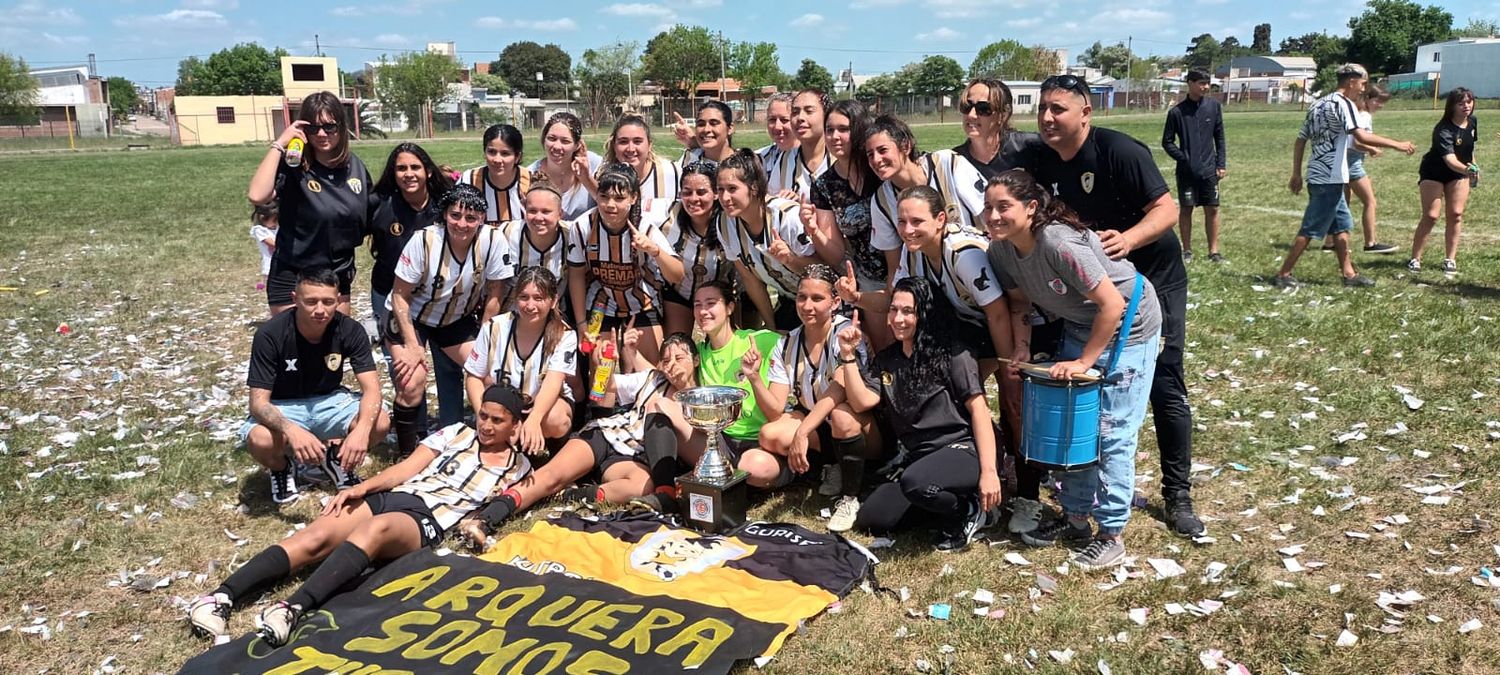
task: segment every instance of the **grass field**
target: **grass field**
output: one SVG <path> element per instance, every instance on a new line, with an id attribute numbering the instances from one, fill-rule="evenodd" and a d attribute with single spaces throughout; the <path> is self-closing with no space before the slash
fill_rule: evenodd
<path id="1" fill-rule="evenodd" d="M 854 592 L 839 614 L 820 617 L 786 645 L 768 672 L 913 672 L 921 658 L 936 672 L 1097 672 L 1102 661 L 1114 673 L 1197 672 L 1211 649 L 1257 673 L 1494 672 L 1499 659 L 1500 590 L 1485 581 L 1500 562 L 1495 516 L 1500 379 L 1500 255 L 1496 246 L 1497 207 L 1488 182 L 1473 194 L 1457 278 L 1405 274 L 1403 255 L 1356 260 L 1379 285 L 1362 291 L 1341 288 L 1331 256 L 1312 252 L 1297 269 L 1304 287 L 1286 294 L 1267 288 L 1297 226 L 1303 201 L 1285 189 L 1291 146 L 1300 114 L 1266 113 L 1229 116 L 1230 172 L 1223 184 L 1226 265 L 1192 264 L 1187 374 L 1197 422 L 1195 496 L 1216 543 L 1200 546 L 1170 535 L 1156 517 L 1158 471 L 1149 420 L 1139 467 L 1151 506 L 1137 512 L 1125 536 L 1137 563 L 1126 580 L 1057 569 L 1067 553 L 999 544 L 949 556 L 932 553 L 920 531 L 881 551 L 880 581 L 911 592 L 908 602 Z M 212 588 L 230 566 L 313 518 L 313 499 L 279 513 L 269 506 L 266 479 L 228 437 L 244 413 L 243 363 L 264 299 L 253 290 L 259 259 L 249 239 L 245 189 L 261 148 L 0 156 L 0 175 L 11 176 L 0 196 L 0 319 L 8 335 L 0 354 L 0 672 L 173 671 L 205 645 L 189 635 L 172 600 Z M 1417 215 L 1415 157 L 1387 156 L 1368 162 L 1382 200 L 1382 239 L 1407 247 Z M 816 526 L 821 498 L 795 491 L 769 498 L 752 515 Z M 1424 145 L 1436 116 L 1425 112 L 1384 112 L 1376 131 Z M 480 160 L 478 139 L 431 144 L 436 160 L 466 167 Z M 1101 121 L 1157 145 L 1159 116 L 1117 116 Z M 1411 590 L 1425 597 L 1398 619 L 1376 607 L 1377 593 Z M 1005 618 L 975 618 L 967 594 L 980 587 L 993 591 Z M 922 147 L 951 147 L 962 132 L 952 125 L 919 127 Z M 904 609 L 953 602 L 953 621 L 910 618 Z M 1176 559 L 1187 573 L 1157 580 L 1146 558 Z M 377 172 L 390 145 L 370 142 L 356 150 Z M 1224 603 L 1213 613 L 1168 611 L 1207 599 Z M 254 608 L 236 614 L 234 630 L 249 630 Z M 1037 591 L 1038 573 L 1057 581 L 1055 593 Z M 1334 646 L 1344 628 L 1359 638 L 1353 647 Z M 1023 568 L 1002 559 L 1012 550 L 1034 563 Z M 1143 627 L 1128 618 L 1132 608 L 1150 609 Z M 356 283 L 356 306 L 368 303 L 364 279 Z M 741 144 L 763 143 L 764 134 L 741 132 Z M 1413 411 L 1397 387 L 1426 402 Z M 1465 635 L 1458 627 L 1477 617 L 1484 626 Z M 1305 570 L 1293 573 L 1282 558 L 1296 558 Z M 1478 163 L 1500 167 L 1482 147 Z"/>

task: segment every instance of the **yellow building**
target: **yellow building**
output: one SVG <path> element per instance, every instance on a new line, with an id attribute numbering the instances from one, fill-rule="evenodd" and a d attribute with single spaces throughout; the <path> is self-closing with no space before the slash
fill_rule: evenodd
<path id="1" fill-rule="evenodd" d="M 174 125 L 174 140 L 180 145 L 210 145 L 273 141 L 295 117 L 302 99 L 311 94 L 322 91 L 340 92 L 338 61 L 331 57 L 308 57 L 288 56 L 280 59 L 284 95 L 238 96 L 179 96 L 175 98 L 173 110 Z M 350 122 L 357 125 L 357 101 L 343 98 Z"/>

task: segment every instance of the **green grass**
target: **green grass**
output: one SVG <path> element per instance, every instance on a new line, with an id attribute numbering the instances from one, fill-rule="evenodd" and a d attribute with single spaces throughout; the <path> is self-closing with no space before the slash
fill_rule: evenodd
<path id="1" fill-rule="evenodd" d="M 978 547 L 951 557 L 930 553 L 924 533 L 913 532 L 882 553 L 881 582 L 910 589 L 909 608 L 953 601 L 953 622 L 910 619 L 896 600 L 853 593 L 840 614 L 821 617 L 788 644 L 768 671 L 789 673 L 911 671 L 917 657 L 958 672 L 1019 671 L 1027 658 L 1047 672 L 1091 672 L 1101 659 L 1117 673 L 1198 671 L 1198 653 L 1215 648 L 1258 673 L 1490 672 L 1499 661 L 1497 591 L 1470 584 L 1480 567 L 1498 565 L 1495 530 L 1471 527 L 1471 515 L 1493 521 L 1498 462 L 1485 423 L 1497 418 L 1500 270 L 1488 182 L 1471 199 L 1458 278 L 1405 274 L 1402 256 L 1356 261 L 1380 283 L 1369 290 L 1344 290 L 1329 255 L 1311 252 L 1297 269 L 1306 286 L 1292 294 L 1263 289 L 1291 241 L 1305 199 L 1286 191 L 1290 149 L 1301 115 L 1289 112 L 1229 115 L 1230 174 L 1223 184 L 1226 265 L 1192 264 L 1187 373 L 1198 428 L 1195 460 L 1215 468 L 1197 473 L 1196 499 L 1218 543 L 1200 547 L 1171 536 L 1153 516 L 1159 475 L 1149 422 L 1139 464 L 1153 507 L 1135 513 L 1126 540 L 1148 574 L 1104 592 L 1094 586 L 1107 577 L 1057 573 L 1064 551 L 1020 551 L 1036 565 L 1022 569 L 1001 561 L 1006 547 Z M 245 188 L 262 148 L 237 147 L 105 153 L 0 155 L 0 173 L 14 178 L 0 194 L 0 287 L 0 319 L 8 335 L 0 354 L 0 625 L 18 629 L 46 616 L 53 638 L 0 632 L 0 671 L 87 672 L 112 655 L 129 671 L 171 671 L 204 646 L 188 635 L 169 599 L 197 595 L 217 582 L 232 559 L 242 559 L 315 515 L 308 501 L 280 513 L 268 508 L 266 479 L 234 445 L 207 434 L 243 415 L 243 363 L 263 298 L 252 289 L 259 259 L 249 239 Z M 1368 163 L 1381 198 L 1381 238 L 1407 247 L 1416 217 L 1416 157 L 1386 156 Z M 794 490 L 761 503 L 755 515 L 816 526 L 821 499 Z M 1382 634 L 1376 593 L 1411 589 L 1426 595 L 1395 634 Z M 1377 131 L 1425 145 L 1435 115 L 1422 111 L 1381 113 Z M 189 573 L 163 589 L 144 594 L 106 584 L 160 557 L 153 574 Z M 1005 619 L 980 621 L 955 594 L 980 586 L 1004 596 Z M 463 168 L 480 160 L 477 138 L 431 142 L 434 158 Z M 1121 115 L 1099 120 L 1157 146 L 1160 115 Z M 1213 598 L 1239 590 L 1211 617 L 1167 616 L 1163 604 Z M 1447 506 L 1425 505 L 1405 486 L 1469 481 Z M 952 147 L 962 132 L 952 125 L 918 127 L 922 147 Z M 1167 581 L 1150 580 L 1145 557 L 1176 558 L 1189 573 Z M 1301 561 L 1327 564 L 1296 575 L 1284 570 L 1277 548 L 1305 544 Z M 1058 594 L 1028 600 L 1036 571 L 1058 579 Z M 391 143 L 365 142 L 356 151 L 377 171 Z M 1349 613 L 1360 641 L 1352 650 L 1332 646 Z M 1357 423 L 1368 423 L 1369 439 L 1338 446 L 1334 438 Z M 114 480 L 110 475 L 137 469 L 140 456 L 159 459 L 140 479 Z M 1392 386 L 1407 386 L 1426 402 L 1419 412 L 1408 410 Z M 1357 462 L 1315 475 L 1321 457 L 1354 457 Z M 1202 583 L 1204 568 L 1214 560 L 1228 565 L 1218 584 Z M 1144 628 L 1127 620 L 1132 606 L 1153 609 Z M 1413 522 L 1374 530 L 1380 519 L 1400 512 Z M 1072 666 L 1058 666 L 1046 651 L 1076 651 Z M 200 498 L 190 511 L 170 505 L 181 492 Z M 1469 636 L 1455 629 L 1476 616 L 1487 625 Z M 83 434 L 70 449 L 53 439 L 65 430 Z M 234 628 L 248 631 L 254 610 L 237 613 Z M 742 145 L 764 143 L 764 133 L 740 131 Z M 222 531 L 226 528 L 251 542 L 238 549 Z M 1398 420 L 1411 429 L 1398 437 L 1383 435 Z M 1485 146 L 1478 163 L 1494 165 Z"/>

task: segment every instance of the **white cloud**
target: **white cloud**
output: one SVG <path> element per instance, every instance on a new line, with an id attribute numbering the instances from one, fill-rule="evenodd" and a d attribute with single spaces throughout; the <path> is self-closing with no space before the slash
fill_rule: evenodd
<path id="1" fill-rule="evenodd" d="M 826 20 L 822 15 L 814 13 L 808 13 L 800 16 L 792 20 L 789 24 L 792 27 L 805 29 L 812 28 L 822 25 Z"/>
<path id="2" fill-rule="evenodd" d="M 486 16 L 476 20 L 476 25 L 482 28 L 493 29 L 515 29 L 545 31 L 554 31 L 575 30 L 577 26 L 576 22 L 570 18 L 565 18 L 549 20 L 510 20 L 493 16 Z"/>
<path id="3" fill-rule="evenodd" d="M 114 19 L 114 24 L 124 28 L 192 31 L 222 28 L 229 24 L 224 16 L 216 12 L 207 10 L 179 9 L 162 14 L 141 16 L 125 16 Z"/>
<path id="4" fill-rule="evenodd" d="M 668 20 L 675 18 L 676 14 L 673 10 L 662 5 L 651 3 L 616 3 L 603 8 L 604 13 L 625 17 L 644 17 L 662 20 Z"/>
<path id="5" fill-rule="evenodd" d="M 1102 13 L 1096 17 L 1096 25 L 1135 26 L 1153 26 L 1163 24 L 1171 20 L 1173 15 L 1164 11 L 1152 9 L 1127 8 L 1123 9 L 1113 9 Z"/>
<path id="6" fill-rule="evenodd" d="M 379 4 L 360 6 L 345 5 L 334 8 L 329 13 L 334 16 L 350 18 L 371 15 L 415 16 L 424 11 L 424 7 L 417 3 L 409 3 L 407 4 Z"/>
<path id="7" fill-rule="evenodd" d="M 74 25 L 82 23 L 82 18 L 71 8 L 53 8 L 41 2 L 26 1 L 6 11 L 7 22 L 17 25 Z"/>
<path id="8" fill-rule="evenodd" d="M 1040 25 L 1046 20 L 1042 17 L 1028 17 L 1030 18 L 1006 20 L 1005 24 L 1007 27 L 1018 28 L 1032 28 Z"/>
<path id="9" fill-rule="evenodd" d="M 894 7 L 906 4 L 907 0 L 854 0 L 849 5 L 850 9 L 860 10 L 865 9 Z"/>
<path id="10" fill-rule="evenodd" d="M 962 37 L 963 34 L 946 27 L 941 27 L 932 31 L 918 34 L 914 37 L 919 41 L 944 41 L 953 40 Z"/>
<path id="11" fill-rule="evenodd" d="M 722 0 L 669 0 L 670 4 L 681 7 L 696 9 L 704 9 L 720 7 L 722 4 Z"/>
<path id="12" fill-rule="evenodd" d="M 413 42 L 406 37 L 400 34 L 392 33 L 377 35 L 373 40 L 374 44 L 379 46 L 396 48 L 399 47 L 406 47 Z"/>
<path id="13" fill-rule="evenodd" d="M 239 7 L 239 0 L 183 0 L 182 5 L 186 8 L 195 9 L 226 10 L 224 11 L 234 10 Z"/>
<path id="14" fill-rule="evenodd" d="M 61 46 L 83 44 L 88 42 L 88 38 L 84 36 L 76 35 L 58 36 L 45 31 L 40 34 L 42 39 L 51 44 Z"/>
<path id="15" fill-rule="evenodd" d="M 1009 0 L 1005 2 L 998 2 L 983 0 L 929 0 L 926 4 L 938 18 L 972 18 L 986 15 L 992 10 L 1003 5 L 1018 8 L 1027 4 L 1027 0 Z"/>

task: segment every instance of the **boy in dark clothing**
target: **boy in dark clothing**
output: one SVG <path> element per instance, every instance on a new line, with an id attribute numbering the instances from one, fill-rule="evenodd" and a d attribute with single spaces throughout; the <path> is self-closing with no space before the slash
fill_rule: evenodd
<path id="1" fill-rule="evenodd" d="M 1222 110 L 1218 100 L 1205 96 L 1211 87 L 1208 73 L 1195 70 L 1186 75 L 1187 90 L 1186 97 L 1169 111 L 1162 138 L 1162 147 L 1176 162 L 1176 180 L 1178 188 L 1179 222 L 1184 260 L 1191 261 L 1192 214 L 1195 207 L 1201 206 L 1204 211 L 1210 258 L 1215 263 L 1225 260 L 1219 250 L 1219 198 L 1218 183 L 1227 172 L 1227 157 Z"/>

